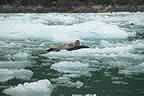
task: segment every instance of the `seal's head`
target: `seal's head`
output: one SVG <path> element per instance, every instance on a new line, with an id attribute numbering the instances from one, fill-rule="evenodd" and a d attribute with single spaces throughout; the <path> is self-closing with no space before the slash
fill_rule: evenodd
<path id="1" fill-rule="evenodd" d="M 80 46 L 80 40 L 76 40 L 74 43 L 75 47 Z"/>

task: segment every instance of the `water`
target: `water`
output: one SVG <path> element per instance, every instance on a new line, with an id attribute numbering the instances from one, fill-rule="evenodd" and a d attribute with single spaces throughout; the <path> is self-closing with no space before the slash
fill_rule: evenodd
<path id="1" fill-rule="evenodd" d="M 24 14 L 0 14 L 0 58 L 0 96 L 19 96 L 20 93 L 23 96 L 144 96 L 144 88 L 143 84 L 144 78 L 144 42 L 142 38 L 139 38 L 138 33 L 142 33 L 144 30 L 144 13 L 101 13 L 97 14 L 93 13 L 81 13 L 65 14 L 59 13 L 37 14 Z M 51 46 L 63 44 L 63 42 L 67 42 L 72 41 L 80 38 L 82 44 L 90 46 L 91 47 L 87 49 L 83 49 L 72 51 L 67 51 L 63 50 L 59 52 L 54 52 L 46 53 L 45 50 Z"/>

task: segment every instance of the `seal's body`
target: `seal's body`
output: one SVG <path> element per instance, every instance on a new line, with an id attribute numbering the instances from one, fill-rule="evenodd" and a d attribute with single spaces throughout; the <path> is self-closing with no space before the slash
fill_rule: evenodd
<path id="1" fill-rule="evenodd" d="M 50 48 L 47 50 L 48 52 L 55 51 L 65 50 L 70 51 L 77 50 L 83 48 L 89 48 L 89 47 L 84 45 L 80 45 L 80 41 L 78 40 L 74 41 L 76 42 L 66 43 L 62 46 L 53 48 Z"/>

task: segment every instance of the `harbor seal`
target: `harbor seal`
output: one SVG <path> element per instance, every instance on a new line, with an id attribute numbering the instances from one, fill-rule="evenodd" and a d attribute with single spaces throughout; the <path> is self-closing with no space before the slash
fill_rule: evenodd
<path id="1" fill-rule="evenodd" d="M 65 50 L 70 51 L 77 50 L 83 48 L 90 48 L 88 46 L 82 45 L 80 44 L 80 40 L 76 40 L 75 42 L 65 43 L 64 44 L 64 45 L 57 47 L 55 47 L 47 49 L 47 52 L 56 51 Z"/>

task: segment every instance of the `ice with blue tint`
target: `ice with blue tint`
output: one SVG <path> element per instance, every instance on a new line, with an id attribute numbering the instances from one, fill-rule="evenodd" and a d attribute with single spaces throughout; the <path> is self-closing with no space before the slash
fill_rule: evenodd
<path id="1" fill-rule="evenodd" d="M 45 79 L 43 80 L 41 80 L 34 82 L 29 83 L 19 84 L 17 86 L 8 88 L 9 89 L 5 89 L 3 92 L 9 95 L 14 96 L 50 96 L 53 89 L 53 87 L 50 82 L 49 80 Z"/>
<path id="2" fill-rule="evenodd" d="M 0 96 L 6 94 L 12 96 L 51 96 L 51 94 L 55 96 L 96 96 L 96 94 L 103 96 L 108 95 L 112 96 L 116 96 L 120 92 L 119 96 L 124 96 L 142 93 L 144 88 L 141 83 L 144 78 L 143 76 L 144 72 L 144 43 L 143 39 L 137 39 L 137 32 L 143 32 L 144 28 L 144 18 L 143 20 L 144 13 L 137 12 L 139 13 L 60 13 L 51 13 L 39 14 L 35 13 L 31 14 L 30 13 L 26 14 L 21 13 L 19 14 L 0 14 L 0 81 L 0 90 L 3 90 L 3 93 L 0 93 Z M 86 45 L 90 47 L 90 48 L 81 49 L 72 51 L 61 50 L 57 52 L 48 52 L 46 51 L 49 47 L 58 46 L 66 42 L 73 41 L 77 39 L 80 40 L 82 45 Z M 132 91 L 137 90 L 137 93 Z"/>
<path id="3" fill-rule="evenodd" d="M 13 78 L 25 80 L 30 80 L 33 74 L 33 72 L 29 70 L 21 69 L 0 69 L 0 82 L 5 82 L 11 79 L 15 79 Z"/>
<path id="4" fill-rule="evenodd" d="M 69 76 L 71 74 L 72 76 L 72 74 L 77 76 L 78 74 L 78 76 L 81 75 L 88 75 L 89 74 L 88 69 L 88 64 L 86 64 L 78 62 L 72 62 L 65 61 L 57 63 L 56 63 L 51 66 L 51 69 L 53 69 L 63 73 L 69 73 Z"/>
<path id="5" fill-rule="evenodd" d="M 128 35 L 125 31 L 120 29 L 119 27 L 114 25 L 108 24 L 102 21 L 103 18 L 98 16 L 93 15 L 89 17 L 86 17 L 82 15 L 80 15 L 79 18 L 81 17 L 85 18 L 84 21 L 86 18 L 89 19 L 84 22 L 76 24 L 68 25 L 50 25 L 50 26 L 42 24 L 40 21 L 36 21 L 40 23 L 35 23 L 27 21 L 23 22 L 21 20 L 19 19 L 24 17 L 18 17 L 13 20 L 10 19 L 12 18 L 8 18 L 8 20 L 2 21 L 0 22 L 1 30 L 3 30 L 1 35 L 0 37 L 3 38 L 23 39 L 36 38 L 40 39 L 44 39 L 58 41 L 66 41 L 78 39 L 89 38 L 100 38 L 104 39 L 113 38 L 121 39 L 129 37 L 128 36 Z M 72 20 L 70 19 L 70 21 L 76 22 L 77 21 L 78 16 L 77 18 L 76 17 L 68 15 L 69 16 L 62 15 L 60 16 L 67 19 L 72 18 L 73 18 Z M 52 21 L 51 22 L 56 22 L 57 19 L 55 20 L 54 18 L 55 16 L 55 14 L 50 14 L 50 16 L 52 15 L 53 17 L 53 19 L 49 18 L 46 18 L 48 20 L 50 20 Z M 25 18 L 28 19 L 31 18 L 31 15 L 26 15 Z M 15 22 L 14 20 L 21 21 L 22 22 Z M 90 19 L 95 17 L 95 18 L 93 21 Z M 59 19 L 63 21 L 65 21 L 61 18 L 58 18 Z M 35 17 L 35 18 L 39 18 L 40 17 L 36 16 Z M 45 18 L 40 18 L 41 19 L 45 19 Z M 9 26 L 7 29 L 6 26 Z M 64 24 L 67 22 L 63 22 Z M 51 20 L 54 20 L 54 21 Z"/>

